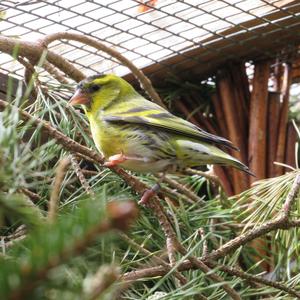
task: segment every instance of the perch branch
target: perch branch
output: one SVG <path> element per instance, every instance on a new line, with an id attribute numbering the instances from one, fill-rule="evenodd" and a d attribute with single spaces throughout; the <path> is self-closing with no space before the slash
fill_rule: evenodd
<path id="1" fill-rule="evenodd" d="M 116 50 L 109 47 L 95 39 L 90 37 L 74 33 L 62 32 L 52 34 L 48 35 L 39 41 L 45 48 L 52 42 L 56 40 L 64 39 L 77 41 L 85 44 L 95 48 L 96 49 L 107 53 L 118 60 L 122 64 L 130 69 L 130 70 L 136 78 L 140 82 L 142 87 L 148 94 L 153 101 L 164 107 L 164 105 L 162 101 L 157 93 L 154 89 L 149 79 L 144 75 L 142 71 L 138 68 L 128 59 L 122 55 Z"/>

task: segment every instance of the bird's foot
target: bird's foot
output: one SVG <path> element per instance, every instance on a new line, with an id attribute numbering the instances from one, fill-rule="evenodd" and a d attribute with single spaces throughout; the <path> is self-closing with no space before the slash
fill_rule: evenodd
<path id="1" fill-rule="evenodd" d="M 152 188 L 145 191 L 141 199 L 138 203 L 142 205 L 148 204 L 147 203 L 151 197 L 153 197 L 160 189 L 161 188 L 159 184 L 157 184 L 159 183 L 155 184 Z"/>
<path id="2" fill-rule="evenodd" d="M 126 156 L 122 153 L 118 154 L 117 154 L 109 157 L 107 162 L 104 163 L 104 166 L 108 167 L 112 167 L 124 162 L 125 161 L 127 160 Z"/>

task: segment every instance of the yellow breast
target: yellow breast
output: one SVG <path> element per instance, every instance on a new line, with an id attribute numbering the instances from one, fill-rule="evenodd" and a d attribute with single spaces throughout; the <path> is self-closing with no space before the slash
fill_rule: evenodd
<path id="1" fill-rule="evenodd" d="M 114 126 L 109 125 L 105 122 L 95 118 L 91 117 L 89 117 L 90 124 L 92 136 L 95 144 L 97 148 L 102 154 L 103 156 L 107 158 L 108 157 L 122 152 L 122 146 L 125 147 L 122 144 L 120 134 L 114 127 Z"/>

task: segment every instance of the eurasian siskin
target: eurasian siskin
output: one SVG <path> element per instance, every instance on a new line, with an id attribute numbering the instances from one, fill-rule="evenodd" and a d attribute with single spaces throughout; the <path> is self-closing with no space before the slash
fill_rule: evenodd
<path id="1" fill-rule="evenodd" d="M 215 146 L 220 145 L 235 149 L 231 142 L 223 138 L 208 133 L 189 122 L 173 115 L 163 108 L 156 104 L 147 100 L 139 94 L 135 90 L 128 82 L 113 74 L 99 75 L 89 77 L 79 83 L 75 93 L 70 101 L 71 105 L 82 105 L 90 123 L 92 135 L 97 148 L 107 160 L 106 166 L 120 165 L 126 169 L 138 172 L 171 172 L 188 167 L 210 164 L 229 165 L 251 174 L 247 166 Z"/>

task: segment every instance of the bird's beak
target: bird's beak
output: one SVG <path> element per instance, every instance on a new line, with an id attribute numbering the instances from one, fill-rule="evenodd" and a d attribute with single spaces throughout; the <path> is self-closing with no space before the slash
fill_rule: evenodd
<path id="1" fill-rule="evenodd" d="M 70 100 L 69 99 L 69 104 L 73 106 L 81 104 L 82 105 L 86 105 L 90 103 L 90 99 L 88 95 L 80 90 L 79 88 L 74 94 Z"/>

